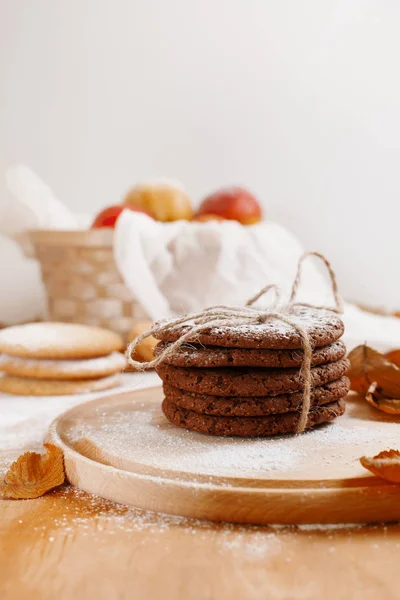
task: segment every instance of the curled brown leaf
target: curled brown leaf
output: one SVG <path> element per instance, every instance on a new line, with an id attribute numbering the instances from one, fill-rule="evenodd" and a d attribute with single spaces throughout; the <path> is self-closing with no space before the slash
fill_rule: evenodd
<path id="1" fill-rule="evenodd" d="M 400 483 L 400 451 L 391 449 L 387 451 L 384 451 L 373 457 L 363 457 L 359 460 L 363 466 L 371 472 L 379 477 L 395 483 Z"/>
<path id="2" fill-rule="evenodd" d="M 378 386 L 377 382 L 373 382 L 369 388 L 366 395 L 366 399 L 371 405 L 380 410 L 389 414 L 394 415 L 400 415 L 400 399 L 390 398 L 386 397 Z"/>
<path id="3" fill-rule="evenodd" d="M 366 397 L 372 383 L 376 383 L 376 387 L 385 398 L 390 399 L 400 399 L 400 368 L 388 360 L 385 356 L 373 349 L 365 345 L 361 345 L 352 350 L 349 355 L 351 366 L 348 374 L 351 384 L 351 389 Z"/>
<path id="4" fill-rule="evenodd" d="M 48 443 L 44 444 L 47 451 L 45 455 L 34 452 L 27 452 L 22 455 L 13 463 L 6 474 L 0 488 L 0 490 L 6 498 L 20 499 L 25 499 L 36 498 L 43 495 L 48 491 L 60 485 L 64 482 L 65 478 L 63 455 L 62 451 L 53 444 Z"/>

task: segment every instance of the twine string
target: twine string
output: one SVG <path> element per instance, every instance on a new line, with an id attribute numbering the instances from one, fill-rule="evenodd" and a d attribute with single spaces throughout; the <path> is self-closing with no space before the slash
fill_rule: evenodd
<path id="1" fill-rule="evenodd" d="M 158 322 L 131 342 L 127 349 L 126 356 L 129 364 L 139 371 L 155 368 L 167 358 L 175 354 L 187 341 L 194 342 L 203 331 L 219 327 L 235 327 L 243 325 L 253 325 L 262 324 L 274 319 L 286 324 L 298 333 L 301 339 L 303 354 L 303 358 L 300 373 L 304 383 L 302 408 L 297 427 L 297 433 L 303 432 L 307 425 L 311 405 L 312 377 L 311 367 L 312 359 L 312 345 L 307 331 L 290 316 L 290 312 L 294 306 L 302 306 L 339 313 L 343 312 L 343 305 L 339 293 L 335 274 L 328 260 L 321 254 L 317 252 L 306 252 L 300 257 L 295 278 L 292 285 L 289 301 L 285 306 L 279 306 L 282 293 L 280 288 L 275 284 L 270 284 L 264 287 L 247 301 L 244 307 L 220 305 L 213 306 L 196 313 Z M 329 274 L 335 306 L 331 307 L 295 302 L 296 296 L 301 283 L 303 262 L 310 256 L 318 257 L 325 265 Z M 178 339 L 170 344 L 151 361 L 139 362 L 133 358 L 136 347 L 146 338 L 165 334 L 178 333 Z M 254 306 L 257 301 L 273 290 L 275 295 L 272 307 L 261 309 Z M 183 325 L 190 325 L 187 331 L 182 333 Z"/>
<path id="2" fill-rule="evenodd" d="M 267 294 L 270 290 L 274 290 L 275 295 L 274 303 L 272 309 L 276 308 L 280 301 L 281 297 L 281 291 L 277 284 L 269 284 L 264 287 L 256 294 L 248 300 L 245 305 L 246 307 L 250 307 L 259 299 L 263 296 Z"/>
<path id="3" fill-rule="evenodd" d="M 329 310 L 336 313 L 343 313 L 343 302 L 339 293 L 336 275 L 330 263 L 323 254 L 315 251 L 308 251 L 301 256 L 298 263 L 296 275 L 293 283 L 291 293 L 288 304 L 288 307 L 299 305 L 319 309 Z M 319 258 L 327 269 L 329 276 L 335 303 L 335 307 L 321 306 L 305 303 L 295 303 L 295 299 L 301 282 L 302 271 L 305 260 L 311 256 Z"/>

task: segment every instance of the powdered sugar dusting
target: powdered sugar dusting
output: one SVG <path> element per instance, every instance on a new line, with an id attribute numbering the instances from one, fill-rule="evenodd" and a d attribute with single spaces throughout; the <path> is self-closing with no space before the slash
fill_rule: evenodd
<path id="1" fill-rule="evenodd" d="M 290 448 L 278 440 L 250 440 L 227 438 L 212 438 L 174 427 L 160 414 L 159 409 L 151 411 L 145 409 L 132 412 L 119 411 L 113 414 L 111 419 L 108 414 L 100 415 L 98 425 L 94 426 L 90 423 L 80 424 L 70 432 L 69 440 L 72 444 L 83 438 L 88 439 L 104 451 L 131 461 L 157 468 L 189 472 L 194 474 L 219 475 L 242 475 L 244 471 L 249 475 L 255 475 L 261 472 L 271 472 L 284 471 L 296 464 L 299 454 L 295 448 Z"/>
<path id="2" fill-rule="evenodd" d="M 235 555 L 242 561 L 257 561 L 280 554 L 285 547 L 285 541 L 297 531 L 303 532 L 311 540 L 323 531 L 332 542 L 330 548 L 334 548 L 334 540 L 337 533 L 350 533 L 360 529 L 363 525 L 273 525 L 264 526 L 223 523 L 215 523 L 207 521 L 156 513 L 118 504 L 69 486 L 63 487 L 39 500 L 44 503 L 42 512 L 37 514 L 35 521 L 29 520 L 29 527 L 38 536 L 51 543 L 66 537 L 89 537 L 94 541 L 111 543 L 115 535 L 134 536 L 141 544 L 154 543 L 156 537 L 165 544 L 169 543 L 171 531 L 175 530 L 182 541 L 187 537 L 194 538 L 194 544 L 212 538 L 217 553 Z M 18 522 L 22 530 L 27 523 L 23 517 Z M 377 526 L 368 526 L 368 530 L 376 530 Z M 286 561 L 291 562 L 292 558 L 286 555 Z"/>

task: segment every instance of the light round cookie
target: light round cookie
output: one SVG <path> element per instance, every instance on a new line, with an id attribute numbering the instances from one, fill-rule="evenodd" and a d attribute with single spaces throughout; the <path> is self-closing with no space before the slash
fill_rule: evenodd
<path id="1" fill-rule="evenodd" d="M 38 379 L 73 380 L 96 378 L 103 377 L 120 372 L 126 367 L 126 360 L 123 355 L 118 352 L 114 352 L 106 356 L 86 359 L 42 359 L 19 357 L 4 354 L 0 355 L 0 371 L 12 375 L 19 377 L 26 377 Z"/>
<path id="2" fill-rule="evenodd" d="M 119 384 L 119 374 L 109 376 L 96 379 L 74 380 L 68 381 L 17 377 L 9 375 L 0 376 L 0 392 L 17 395 L 28 396 L 48 396 L 69 395 L 100 391 L 114 387 Z"/>
<path id="3" fill-rule="evenodd" d="M 57 322 L 48 322 L 44 323 L 33 323 L 5 328 L 0 331 L 0 353 L 14 356 L 34 358 L 60 359 L 91 358 L 108 355 L 123 348 L 123 340 L 118 334 L 106 329 L 78 324 Z"/>

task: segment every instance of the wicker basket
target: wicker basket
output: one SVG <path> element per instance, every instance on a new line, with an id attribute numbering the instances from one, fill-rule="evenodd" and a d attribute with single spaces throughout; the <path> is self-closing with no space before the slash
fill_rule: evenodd
<path id="1" fill-rule="evenodd" d="M 27 236 L 35 257 L 40 261 L 42 278 L 47 292 L 49 320 L 81 323 L 108 328 L 122 334 L 126 340 L 135 320 L 147 317 L 141 306 L 133 299 L 129 290 L 125 285 L 117 269 L 113 255 L 113 231 L 108 229 L 84 231 L 71 231 L 37 230 L 28 232 Z"/>

